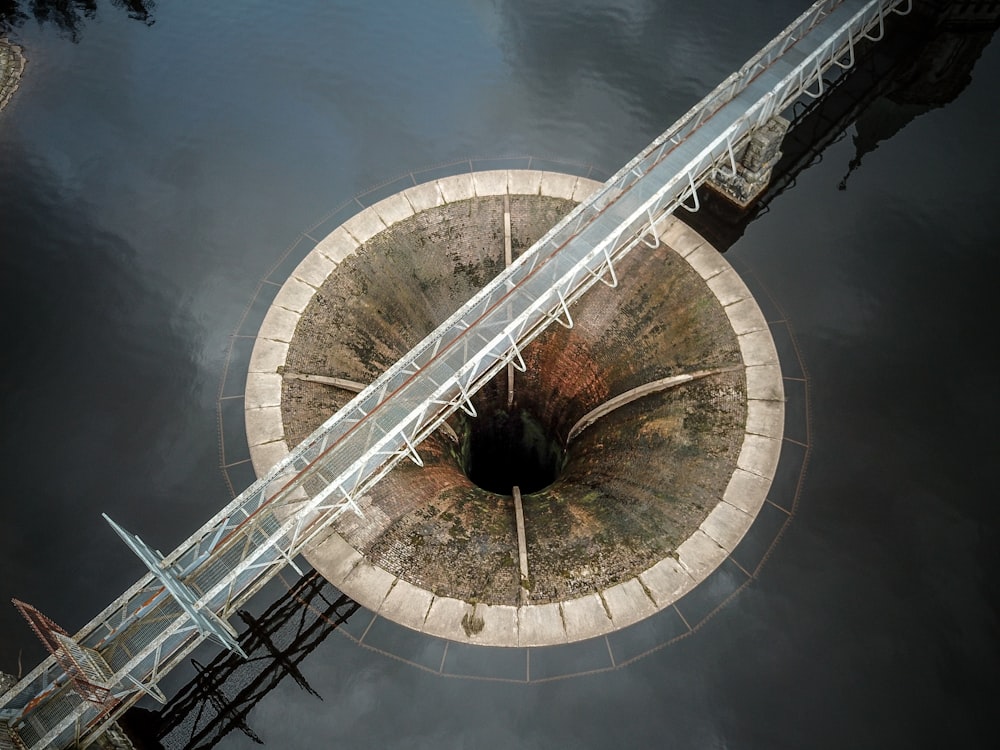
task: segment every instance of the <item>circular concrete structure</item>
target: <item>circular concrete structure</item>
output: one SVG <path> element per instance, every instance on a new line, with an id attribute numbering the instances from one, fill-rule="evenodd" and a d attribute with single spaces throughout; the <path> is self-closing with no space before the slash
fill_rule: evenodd
<path id="1" fill-rule="evenodd" d="M 459 414 L 420 447 L 424 467 L 401 463 L 363 498 L 364 520 L 342 515 L 328 536 L 305 552 L 307 559 L 338 588 L 380 616 L 437 637 L 493 646 L 539 646 L 580 640 L 628 626 L 674 603 L 716 569 L 742 539 L 766 497 L 779 457 L 784 419 L 784 397 L 777 355 L 764 317 L 741 279 L 725 260 L 682 222 L 671 219 L 661 231 L 659 247 L 640 246 L 617 264 L 618 288 L 597 285 L 572 307 L 573 329 L 553 326 L 525 350 L 526 373 L 500 374 L 475 397 L 478 419 Z M 563 174 L 517 170 L 466 174 L 417 185 L 367 208 L 320 241 L 286 281 L 263 321 L 251 358 L 245 401 L 247 434 L 255 472 L 261 476 L 354 395 L 350 388 L 368 384 L 504 268 L 505 242 L 515 259 L 599 184 Z M 532 489 L 523 498 L 525 555 L 521 557 L 510 486 Z M 519 565 L 526 557 L 528 572 L 523 589 Z"/>

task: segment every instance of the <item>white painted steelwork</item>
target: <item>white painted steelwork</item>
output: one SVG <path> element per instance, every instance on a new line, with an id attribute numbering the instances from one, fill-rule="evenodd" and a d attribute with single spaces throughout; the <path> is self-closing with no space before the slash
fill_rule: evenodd
<path id="1" fill-rule="evenodd" d="M 832 66 L 851 67 L 859 39 L 881 39 L 886 14 L 910 12 L 910 0 L 820 0 L 641 152 L 472 299 L 275 466 L 166 557 L 151 554 L 143 561 L 162 570 L 144 577 L 73 637 L 78 643 L 99 653 L 112 671 L 105 684 L 113 686 L 114 710 L 82 700 L 51 657 L 0 698 L 0 718 L 27 748 L 63 747 L 76 740 L 85 745 L 142 694 L 154 692 L 157 680 L 211 633 L 232 646 L 224 621 L 343 511 L 358 511 L 357 499 L 405 456 L 420 464 L 418 444 L 459 408 L 475 417 L 471 396 L 496 373 L 510 365 L 524 370 L 521 349 L 554 321 L 571 328 L 570 305 L 598 281 L 616 287 L 615 262 L 641 243 L 656 247 L 656 227 L 679 207 L 698 209 L 697 188 L 715 169 L 736 170 L 735 153 L 753 130 L 803 96 L 815 97 L 824 93 L 823 73 Z"/>

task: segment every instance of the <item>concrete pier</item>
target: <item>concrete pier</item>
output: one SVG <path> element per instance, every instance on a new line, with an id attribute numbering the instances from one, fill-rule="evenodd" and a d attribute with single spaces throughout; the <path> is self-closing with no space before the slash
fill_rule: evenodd
<path id="1" fill-rule="evenodd" d="M 22 49 L 4 39 L 0 39 L 0 111 L 6 105 L 18 87 L 26 62 Z"/>

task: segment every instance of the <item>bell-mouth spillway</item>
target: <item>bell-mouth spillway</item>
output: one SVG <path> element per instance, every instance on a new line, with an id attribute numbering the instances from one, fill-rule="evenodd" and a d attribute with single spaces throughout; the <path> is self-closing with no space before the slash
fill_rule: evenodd
<path id="1" fill-rule="evenodd" d="M 630 253 L 617 267 L 618 287 L 596 286 L 571 307 L 573 327 L 552 326 L 524 351 L 524 370 L 501 372 L 473 398 L 477 417 L 457 412 L 420 447 L 423 467 L 401 462 L 362 499 L 363 520 L 346 513 L 304 555 L 336 587 L 380 616 L 429 635 L 491 646 L 541 646 L 576 641 L 618 630 L 669 606 L 705 579 L 736 547 L 764 502 L 777 466 L 784 424 L 784 395 L 778 358 L 766 321 L 747 287 L 725 259 L 684 223 L 671 217 L 654 241 Z M 250 361 L 244 408 L 254 472 L 263 477 L 294 446 L 413 346 L 600 185 L 584 178 L 549 172 L 512 170 L 458 175 L 414 186 L 365 209 L 318 243 L 286 281 L 264 319 Z M 517 514 L 511 494 L 522 483 Z"/>

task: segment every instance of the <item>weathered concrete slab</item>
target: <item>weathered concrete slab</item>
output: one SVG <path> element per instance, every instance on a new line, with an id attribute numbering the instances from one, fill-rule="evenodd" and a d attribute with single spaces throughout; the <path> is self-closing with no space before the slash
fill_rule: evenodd
<path id="1" fill-rule="evenodd" d="M 779 365 L 747 366 L 745 372 L 747 384 L 747 399 L 778 400 L 784 401 L 784 395 L 783 382 Z"/>
<path id="2" fill-rule="evenodd" d="M 725 502 L 747 513 L 755 516 L 766 498 L 772 482 L 764 477 L 738 468 L 733 474 L 723 496 Z"/>
<path id="3" fill-rule="evenodd" d="M 689 571 L 673 558 L 667 557 L 640 574 L 639 578 L 646 589 L 653 597 L 661 609 L 676 601 L 697 584 L 692 577 Z"/>
<path id="4" fill-rule="evenodd" d="M 517 642 L 518 624 L 518 611 L 515 606 L 497 605 L 492 606 L 480 604 L 476 608 L 476 616 L 481 617 L 483 621 L 483 627 L 480 633 L 470 636 L 470 640 L 483 645 L 502 646 L 511 646 Z"/>
<path id="5" fill-rule="evenodd" d="M 324 577 L 335 586 L 341 587 L 355 567 L 362 563 L 364 559 L 362 555 L 350 545 L 337 533 L 332 533 L 318 545 L 310 546 L 305 555 L 306 559 L 312 564 L 315 569 L 321 571 Z M 357 599 L 352 592 L 351 596 Z"/>
<path id="6" fill-rule="evenodd" d="M 418 185 L 407 189 L 403 194 L 413 208 L 414 212 L 418 212 L 437 207 L 444 204 L 445 200 L 437 181 L 419 184 Z"/>
<path id="7" fill-rule="evenodd" d="M 379 615 L 398 623 L 419 629 L 422 625 L 434 599 L 434 595 L 430 591 L 416 586 L 402 579 L 396 579 L 395 584 L 385 598 L 378 612 Z"/>
<path id="8" fill-rule="evenodd" d="M 285 308 L 272 305 L 268 310 L 258 332 L 258 339 L 263 339 L 287 343 L 291 342 L 302 314 Z"/>
<path id="9" fill-rule="evenodd" d="M 471 173 L 450 176 L 437 180 L 437 184 L 446 203 L 468 200 L 475 196 L 475 187 L 473 181 L 473 177 Z"/>
<path id="10" fill-rule="evenodd" d="M 751 399 L 747 401 L 747 413 L 746 432 L 753 434 L 779 439 L 783 436 L 785 415 L 784 405 L 783 401 Z"/>
<path id="11" fill-rule="evenodd" d="M 251 356 L 248 371 L 252 373 L 276 373 L 279 367 L 284 365 L 289 347 L 288 343 L 273 340 L 257 338 Z"/>
<path id="12" fill-rule="evenodd" d="M 767 322 L 755 300 L 751 298 L 747 298 L 724 307 L 735 334 L 739 335 L 755 331 L 768 329 Z M 723 274 L 716 278 L 722 278 L 727 274 Z"/>
<path id="13" fill-rule="evenodd" d="M 476 196 L 494 196 L 507 194 L 508 186 L 508 172 L 505 170 L 488 170 L 490 171 L 473 172 L 472 174 L 474 191 Z"/>
<path id="14" fill-rule="evenodd" d="M 737 336 L 744 364 L 748 366 L 779 364 L 778 356 L 771 336 L 769 331 L 755 331 Z"/>
<path id="15" fill-rule="evenodd" d="M 318 252 L 327 258 L 336 265 L 340 263 L 346 258 L 356 253 L 359 243 L 343 227 L 339 227 L 317 243 L 312 252 Z"/>
<path id="16" fill-rule="evenodd" d="M 383 223 L 388 226 L 411 217 L 415 214 L 414 210 L 411 204 L 403 194 L 397 193 L 386 198 L 378 202 L 371 207 L 378 215 Z"/>
<path id="17" fill-rule="evenodd" d="M 280 407 L 270 406 L 266 407 L 245 410 L 246 431 L 248 435 L 254 435 L 254 444 L 263 444 L 285 439 Z"/>
<path id="18" fill-rule="evenodd" d="M 284 283 L 276 296 L 272 306 L 281 307 L 299 313 L 303 312 L 311 300 L 316 290 L 311 286 L 295 278 L 290 278 Z"/>
<path id="19" fill-rule="evenodd" d="M 671 223 L 667 224 L 660 236 L 662 241 L 682 257 L 686 257 L 707 243 L 703 238 L 678 219 L 674 218 Z"/>
<path id="20" fill-rule="evenodd" d="M 541 188 L 541 193 L 548 196 L 572 200 L 578 178 L 570 175 L 546 172 L 542 175 Z"/>
<path id="21" fill-rule="evenodd" d="M 596 593 L 561 602 L 565 632 L 568 640 L 572 641 L 581 640 L 610 632 L 615 629 L 615 624 L 609 617 L 601 599 Z"/>
<path id="22" fill-rule="evenodd" d="M 323 253 L 319 252 L 314 248 L 299 264 L 291 276 L 317 289 L 324 283 L 337 264 Z"/>
<path id="23" fill-rule="evenodd" d="M 534 646 L 567 642 L 567 635 L 564 629 L 562 615 L 558 603 L 522 607 L 518 609 L 518 646 Z"/>
<path id="24" fill-rule="evenodd" d="M 360 244 L 363 244 L 376 235 L 384 230 L 386 226 L 376 212 L 369 208 L 363 210 L 343 223 L 342 227 Z"/>
<path id="25" fill-rule="evenodd" d="M 699 529 L 677 548 L 678 562 L 688 571 L 692 578 L 699 582 L 703 580 L 722 563 L 724 559 L 728 556 L 728 552 L 709 536 Z"/>
<path id="26" fill-rule="evenodd" d="M 289 453 L 288 446 L 284 440 L 279 440 L 267 443 L 259 443 L 250 440 L 248 435 L 249 450 L 254 471 L 258 477 L 264 476 L 270 472 L 273 467 Z"/>
<path id="27" fill-rule="evenodd" d="M 392 574 L 362 558 L 351 570 L 344 580 L 343 585 L 351 591 L 350 596 L 361 605 L 377 613 L 396 580 Z"/>
<path id="28" fill-rule="evenodd" d="M 731 305 L 742 300 L 746 300 L 752 296 L 742 279 L 736 271 L 730 267 L 708 280 L 707 284 L 722 306 Z"/>
<path id="29" fill-rule="evenodd" d="M 601 595 L 607 608 L 610 612 L 615 629 L 621 628 L 641 620 L 657 611 L 657 607 L 647 594 L 638 578 L 634 578 L 604 590 Z"/>
<path id="30" fill-rule="evenodd" d="M 575 186 L 572 199 L 579 203 L 584 201 L 604 185 L 597 181 L 582 177 L 579 177 Z"/>
<path id="31" fill-rule="evenodd" d="M 535 170 L 510 170 L 508 173 L 508 192 L 512 195 L 539 195 L 541 187 L 542 172 Z"/>
<path id="32" fill-rule="evenodd" d="M 251 409 L 272 406 L 281 406 L 282 376 L 275 373 L 249 373 L 245 393 L 245 408 Z"/>
<path id="33" fill-rule="evenodd" d="M 737 462 L 737 467 L 763 477 L 769 480 L 773 479 L 780 455 L 781 441 L 758 435 L 747 434 L 745 437 L 741 452 Z"/>
<path id="34" fill-rule="evenodd" d="M 753 522 L 753 517 L 738 508 L 723 501 L 717 504 L 702 523 L 699 528 L 728 552 L 732 552 Z"/>
<path id="35" fill-rule="evenodd" d="M 470 629 L 474 625 L 478 627 L 479 623 L 473 622 L 473 607 L 470 603 L 450 597 L 435 597 L 425 617 L 419 625 L 403 622 L 412 627 L 420 627 L 425 633 L 454 640 L 467 641 L 469 639 L 463 627 L 463 618 Z"/>
<path id="36" fill-rule="evenodd" d="M 703 279 L 710 279 L 731 268 L 729 264 L 718 251 L 708 244 L 703 244 L 685 256 L 687 261 Z"/>

